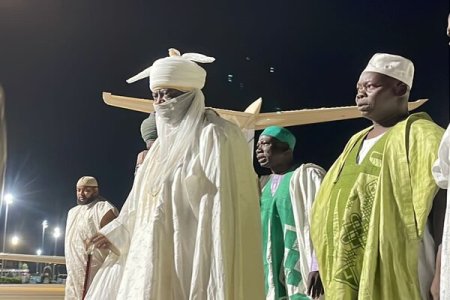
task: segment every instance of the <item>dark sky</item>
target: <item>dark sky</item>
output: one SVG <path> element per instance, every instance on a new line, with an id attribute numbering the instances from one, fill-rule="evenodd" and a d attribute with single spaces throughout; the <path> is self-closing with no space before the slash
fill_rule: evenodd
<path id="1" fill-rule="evenodd" d="M 132 185 L 136 155 L 145 147 L 138 130 L 144 114 L 105 106 L 101 98 L 102 91 L 137 97 L 149 97 L 148 82 L 144 80 L 128 86 L 124 80 L 148 66 L 156 59 L 167 55 L 167 48 L 174 47 L 183 52 L 197 52 L 216 57 L 216 62 L 205 66 L 208 72 L 207 84 L 204 90 L 208 106 L 242 110 L 258 97 L 264 97 L 263 111 L 353 105 L 357 78 L 374 52 L 388 52 L 408 57 L 415 63 L 416 73 L 411 99 L 426 97 L 431 99 L 423 107 L 440 126 L 447 126 L 449 118 L 449 58 L 448 39 L 445 34 L 449 0 L 420 1 L 416 0 L 378 1 L 361 0 L 223 1 L 142 0 L 138 1 L 48 0 L 0 0 L 0 82 L 4 87 L 7 101 L 8 149 L 7 190 L 16 196 L 16 201 L 9 209 L 8 236 L 17 232 L 25 242 L 17 251 L 32 254 L 40 245 L 42 220 L 48 219 L 50 226 L 46 240 L 45 254 L 53 254 L 54 241 L 50 233 L 56 225 L 64 227 L 67 210 L 75 204 L 75 184 L 80 175 L 93 175 L 99 180 L 102 194 L 120 208 Z M 317 163 L 328 169 L 351 135 L 370 123 L 361 119 L 292 128 L 298 139 L 296 154 L 299 161 Z M 57 254 L 64 254 L 60 239 Z M 234 80 L 228 82 L 230 73 Z M 0 220 L 2 229 L 4 213 Z"/>

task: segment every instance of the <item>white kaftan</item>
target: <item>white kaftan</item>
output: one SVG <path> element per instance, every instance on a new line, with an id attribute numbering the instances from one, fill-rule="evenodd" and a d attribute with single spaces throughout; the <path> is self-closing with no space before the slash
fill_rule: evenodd
<path id="1" fill-rule="evenodd" d="M 447 189 L 447 204 L 443 232 L 441 254 L 441 266 L 440 289 L 440 300 L 450 300 L 450 206 L 448 202 L 450 199 L 449 181 L 450 171 L 450 124 L 446 130 L 443 136 L 438 153 L 438 158 L 433 167 L 432 171 L 437 184 L 443 189 Z"/>
<path id="2" fill-rule="evenodd" d="M 68 275 L 66 282 L 65 295 L 65 300 L 81 300 L 83 290 L 87 260 L 87 254 L 85 246 L 85 240 L 88 239 L 98 232 L 101 220 L 108 211 L 113 210 L 116 215 L 119 213 L 113 205 L 101 198 L 98 198 L 91 203 L 84 205 L 78 205 L 69 210 L 67 219 L 65 241 L 65 252 L 66 264 Z M 96 273 L 109 253 L 109 250 L 103 250 L 95 249 L 91 256 L 90 272 L 88 280 L 88 288 Z"/>
<path id="3" fill-rule="evenodd" d="M 300 255 L 299 270 L 303 279 L 303 289 L 301 293 L 306 294 L 307 290 L 308 276 L 311 271 L 315 271 L 317 263 L 314 258 L 313 246 L 310 237 L 310 214 L 311 208 L 322 181 L 326 173 L 324 169 L 312 163 L 303 164 L 295 170 L 290 182 L 290 194 L 292 207 L 295 223 L 299 251 Z"/>
<path id="4" fill-rule="evenodd" d="M 86 299 L 181 300 L 213 300 L 252 300 L 264 299 L 260 220 L 257 181 L 246 142 L 239 128 L 233 124 L 221 118 L 213 111 L 204 109 L 204 97 L 199 89 L 173 99 L 184 99 L 170 109 L 171 113 L 179 110 L 178 104 L 187 105 L 180 114 L 181 122 L 173 122 L 178 116 L 171 115 L 167 119 L 164 111 L 157 110 L 158 138 L 149 151 L 142 166 L 138 170 L 134 184 L 118 218 L 100 230 L 108 238 L 119 255 L 110 254 L 94 281 Z"/>

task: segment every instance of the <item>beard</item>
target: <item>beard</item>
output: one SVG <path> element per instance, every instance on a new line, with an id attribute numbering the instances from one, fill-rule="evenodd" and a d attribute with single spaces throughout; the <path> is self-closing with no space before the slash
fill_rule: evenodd
<path id="1" fill-rule="evenodd" d="M 81 200 L 78 198 L 77 199 L 77 204 L 80 205 L 86 205 L 91 203 L 95 200 L 96 200 L 98 196 L 98 192 L 97 194 L 93 194 L 92 196 L 88 198 L 83 198 L 85 199 Z"/>

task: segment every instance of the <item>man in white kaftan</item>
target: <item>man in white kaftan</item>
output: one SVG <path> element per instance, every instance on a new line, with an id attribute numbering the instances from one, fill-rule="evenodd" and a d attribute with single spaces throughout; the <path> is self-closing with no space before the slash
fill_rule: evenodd
<path id="1" fill-rule="evenodd" d="M 128 81 L 133 81 L 149 76 L 156 114 L 158 138 L 150 149 L 142 166 L 138 169 L 133 187 L 117 219 L 103 229 L 92 241 L 97 247 L 110 247 L 116 253 L 109 256 L 95 280 L 86 299 L 181 300 L 188 299 L 247 300 L 264 298 L 261 252 L 261 227 L 259 218 L 257 180 L 246 141 L 237 126 L 221 118 L 213 111 L 205 108 L 202 90 L 207 72 L 195 62 L 211 62 L 215 59 L 194 53 L 181 55 L 172 48 L 170 57 L 158 60 L 148 69 Z"/>
<path id="2" fill-rule="evenodd" d="M 450 124 L 446 130 L 442 138 L 438 153 L 438 158 L 433 166 L 432 171 L 435 180 L 439 187 L 447 190 L 447 203 L 445 211 L 445 216 L 441 246 L 439 244 L 438 252 L 436 256 L 436 273 L 431 288 L 431 292 L 433 299 L 450 300 L 450 207 L 449 203 L 450 197 L 449 185 L 450 169 Z M 450 13 L 447 20 L 447 36 L 450 37 Z"/>
<path id="3" fill-rule="evenodd" d="M 443 136 L 438 153 L 438 158 L 433 167 L 432 172 L 437 184 L 443 189 L 447 189 L 447 204 L 446 208 L 444 226 L 441 246 L 439 247 L 438 256 L 438 261 L 440 256 L 440 278 L 435 278 L 434 284 L 440 285 L 440 299 L 445 300 L 450 299 L 450 206 L 448 202 L 450 199 L 449 181 L 450 173 L 450 124 Z M 437 268 L 439 265 L 437 262 Z"/>
<path id="4" fill-rule="evenodd" d="M 65 300 L 82 300 L 84 289 L 88 289 L 96 273 L 109 253 L 107 249 L 88 249 L 92 253 L 88 253 L 87 244 L 87 240 L 95 234 L 105 225 L 118 215 L 117 209 L 98 194 L 98 186 L 97 181 L 94 177 L 88 176 L 84 176 L 77 182 L 77 206 L 72 208 L 68 213 L 66 228 L 65 243 L 65 252 L 66 264 L 68 275 L 65 288 Z M 88 274 L 87 275 L 88 254 L 91 255 Z"/>

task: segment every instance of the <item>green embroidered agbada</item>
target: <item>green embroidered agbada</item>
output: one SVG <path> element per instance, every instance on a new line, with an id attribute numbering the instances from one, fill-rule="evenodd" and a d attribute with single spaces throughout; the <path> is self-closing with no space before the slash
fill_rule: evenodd
<path id="1" fill-rule="evenodd" d="M 420 244 L 434 197 L 438 189 L 431 174 L 431 167 L 435 160 L 443 129 L 433 123 L 425 112 L 412 115 L 389 130 L 372 148 L 360 164 L 356 164 L 356 159 L 361 143 L 372 127 L 366 129 L 354 135 L 347 144 L 344 150 L 325 177 L 313 206 L 311 218 L 311 236 L 318 260 L 327 299 L 337 299 L 342 300 L 357 299 L 362 300 L 421 299 L 418 278 L 418 257 Z"/>
<path id="2" fill-rule="evenodd" d="M 298 293 L 289 297 L 288 292 L 288 286 L 292 286 L 293 291 L 303 281 L 298 266 L 300 253 L 298 248 L 298 244 L 295 227 L 295 222 L 293 214 L 289 189 L 290 181 L 294 171 L 290 171 L 283 176 L 278 187 L 273 195 L 270 187 L 272 183 L 272 179 L 266 184 L 262 192 L 261 199 L 261 211 L 263 234 L 263 249 L 265 281 L 265 287 L 267 299 L 293 299 L 297 300 L 308 299 L 306 295 Z"/>

